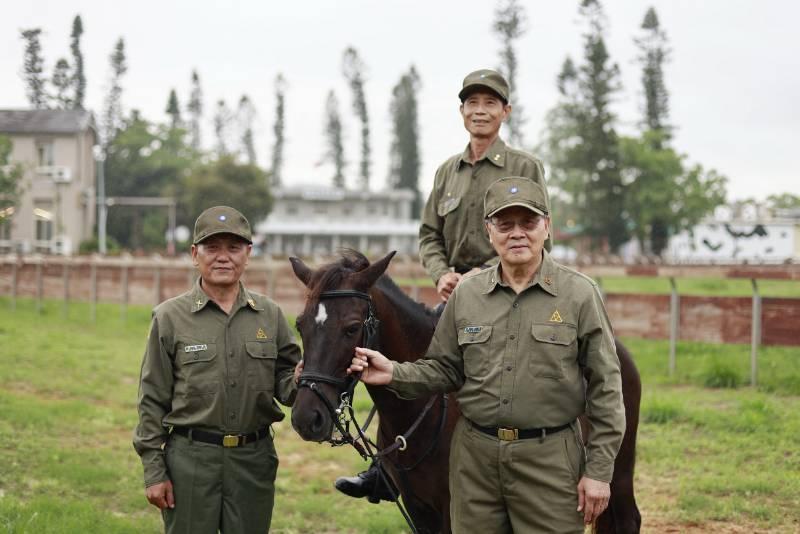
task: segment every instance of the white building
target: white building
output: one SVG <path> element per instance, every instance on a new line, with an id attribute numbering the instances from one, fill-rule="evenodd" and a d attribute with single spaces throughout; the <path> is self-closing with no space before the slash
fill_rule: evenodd
<path id="1" fill-rule="evenodd" d="M 265 253 L 280 255 L 328 255 L 341 248 L 351 248 L 370 255 L 378 255 L 393 250 L 403 253 L 416 254 L 418 250 L 419 221 L 411 218 L 413 192 L 406 190 L 388 190 L 379 192 L 357 191 L 317 186 L 296 186 L 298 187 L 273 189 L 274 205 L 272 211 L 266 220 L 255 226 L 256 240 L 263 239 L 263 249 Z"/>

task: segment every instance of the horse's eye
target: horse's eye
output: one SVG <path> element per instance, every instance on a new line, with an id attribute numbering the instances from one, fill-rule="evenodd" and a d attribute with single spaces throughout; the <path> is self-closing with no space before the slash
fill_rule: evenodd
<path id="1" fill-rule="evenodd" d="M 355 324 L 354 325 L 350 325 L 345 328 L 345 334 L 350 337 L 354 335 L 359 331 L 361 325 Z"/>

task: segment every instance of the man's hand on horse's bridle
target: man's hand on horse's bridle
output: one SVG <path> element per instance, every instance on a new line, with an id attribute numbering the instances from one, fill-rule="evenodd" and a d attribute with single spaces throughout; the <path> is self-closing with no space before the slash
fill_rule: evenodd
<path id="1" fill-rule="evenodd" d="M 347 371 L 348 374 L 361 373 L 360 378 L 364 383 L 372 385 L 385 385 L 391 382 L 393 370 L 393 362 L 379 352 L 371 349 L 356 347 L 355 354 Z"/>

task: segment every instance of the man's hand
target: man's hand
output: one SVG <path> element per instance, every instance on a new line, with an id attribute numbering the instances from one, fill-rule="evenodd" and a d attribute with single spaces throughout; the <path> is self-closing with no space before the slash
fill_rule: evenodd
<path id="1" fill-rule="evenodd" d="M 367 348 L 356 347 L 355 351 L 355 355 L 347 371 L 348 374 L 357 373 L 361 373 L 360 380 L 367 384 L 374 385 L 385 385 L 391 382 L 393 370 L 393 362 L 379 352 Z"/>
<path id="2" fill-rule="evenodd" d="M 462 277 L 459 273 L 453 272 L 448 272 L 441 276 L 437 283 L 436 289 L 443 302 L 447 302 L 453 291 L 460 281 Z"/>
<path id="3" fill-rule="evenodd" d="M 577 487 L 579 501 L 577 511 L 579 512 L 584 511 L 584 524 L 590 524 L 607 508 L 610 495 L 610 485 L 607 483 L 588 478 L 584 476 L 581 479 Z"/>
<path id="4" fill-rule="evenodd" d="M 296 385 L 297 383 L 298 385 L 300 376 L 304 368 L 304 360 L 300 360 L 296 366 L 294 370 L 294 381 Z"/>
<path id="5" fill-rule="evenodd" d="M 171 508 L 175 507 L 173 488 L 172 482 L 169 480 L 155 484 L 146 488 L 146 497 L 149 503 L 160 509 Z"/>

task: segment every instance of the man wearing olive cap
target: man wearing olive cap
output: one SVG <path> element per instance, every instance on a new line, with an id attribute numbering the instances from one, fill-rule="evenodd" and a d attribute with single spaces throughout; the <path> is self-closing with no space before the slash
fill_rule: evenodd
<path id="1" fill-rule="evenodd" d="M 365 384 L 385 385 L 402 398 L 419 398 L 442 392 L 455 392 L 462 414 L 452 437 L 450 458 L 451 520 L 453 533 L 584 532 L 584 524 L 593 522 L 607 506 L 615 459 L 625 428 L 619 365 L 611 329 L 598 287 L 592 280 L 555 262 L 543 246 L 551 225 L 544 187 L 523 177 L 507 177 L 492 183 L 485 195 L 483 214 L 488 237 L 500 263 L 463 280 L 450 296 L 425 357 L 410 363 L 394 363 L 375 350 L 358 348 L 347 373 L 358 373 Z M 591 426 L 585 457 L 576 419 L 585 412 Z"/>
<path id="2" fill-rule="evenodd" d="M 465 77 L 458 95 L 461 102 L 459 109 L 465 128 L 469 134 L 469 142 L 464 151 L 448 159 L 437 170 L 432 190 L 422 213 L 419 234 L 419 253 L 421 261 L 435 284 L 440 298 L 445 302 L 464 275 L 496 262 L 495 253 L 484 230 L 481 212 L 485 193 L 490 184 L 502 177 L 514 175 L 527 178 L 545 186 L 544 170 L 541 161 L 526 152 L 508 147 L 499 136 L 500 128 L 511 112 L 508 83 L 498 72 L 487 69 L 473 71 Z M 339 477 L 336 481 L 337 489 L 353 497 L 367 496 L 373 502 L 391 497 L 391 493 L 380 485 L 376 466 L 353 477 Z M 548 234 L 545 244 L 547 250 L 551 249 L 551 240 Z M 545 187 L 545 205 L 549 208 L 549 198 Z"/>
<path id="3" fill-rule="evenodd" d="M 274 499 L 274 485 L 278 464 L 270 425 L 285 418 L 275 399 L 289 407 L 297 394 L 292 372 L 300 358 L 300 349 L 279 307 L 267 297 L 248 291 L 240 281 L 252 249 L 251 229 L 246 217 L 232 207 L 218 206 L 202 212 L 195 224 L 191 256 L 201 275 L 191 290 L 155 307 L 142 365 L 138 401 L 139 422 L 132 442 L 143 463 L 147 501 L 161 509 L 167 533 L 263 533 L 269 530 Z"/>

